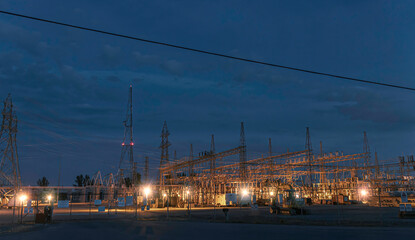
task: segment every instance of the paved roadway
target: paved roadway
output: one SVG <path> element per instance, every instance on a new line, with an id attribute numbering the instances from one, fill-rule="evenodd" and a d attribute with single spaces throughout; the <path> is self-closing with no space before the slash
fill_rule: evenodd
<path id="1" fill-rule="evenodd" d="M 15 233 L 2 234 L 1 238 L 7 240 L 29 239 L 34 240 L 55 239 L 64 240 L 69 239 L 84 240 L 95 240 L 118 239 L 122 240 L 137 239 L 167 239 L 171 240 L 178 239 L 182 240 L 191 239 L 208 239 L 212 240 L 225 239 L 294 239 L 321 240 L 326 239 L 351 240 L 349 239 L 357 240 L 361 239 L 366 240 L 399 239 L 412 239 L 415 234 L 415 228 L 400 228 L 356 227 L 335 227 L 279 225 L 257 224 L 215 223 L 197 222 L 174 222 L 160 221 L 102 220 L 100 221 L 68 222 L 42 226 L 30 231 Z"/>
<path id="2" fill-rule="evenodd" d="M 248 223 L 297 224 L 359 226 L 400 226 L 415 227 L 415 219 L 398 219 L 399 208 L 377 208 L 362 206 L 313 206 L 306 209 L 309 215 L 299 216 L 282 216 L 270 215 L 268 207 L 262 207 L 258 209 L 244 208 L 230 208 L 229 217 L 229 222 Z M 126 210 L 122 209 L 111 209 L 110 212 L 98 213 L 97 208 L 93 207 L 89 211 L 89 206 L 83 205 L 78 205 L 71 210 L 71 216 L 68 209 L 61 209 L 55 208 L 53 219 L 58 222 L 71 220 L 92 219 L 107 219 L 134 218 L 136 212 L 134 208 Z M 216 215 L 213 208 L 193 208 L 191 212 L 191 219 L 199 221 L 210 222 L 214 221 L 219 222 L 225 222 L 225 217 L 221 209 L 216 209 Z M 148 211 L 143 212 L 138 209 L 136 217 L 140 220 L 166 220 L 166 209 L 159 209 L 155 208 Z M 169 220 L 189 220 L 186 209 L 180 208 L 170 208 Z M 12 224 L 12 210 L 8 209 L 0 209 L 0 225 Z M 25 217 L 22 221 L 29 223 L 34 221 L 34 216 L 32 214 Z M 17 216 L 14 221 L 17 222 Z"/>

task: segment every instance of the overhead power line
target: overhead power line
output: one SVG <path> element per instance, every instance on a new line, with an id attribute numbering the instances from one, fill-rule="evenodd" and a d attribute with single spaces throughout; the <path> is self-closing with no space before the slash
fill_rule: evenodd
<path id="1" fill-rule="evenodd" d="M 194 52 L 216 56 L 240 61 L 252 63 L 285 69 L 301 72 L 335 78 L 352 81 L 363 83 L 395 88 L 408 90 L 415 91 L 415 88 L 400 85 L 385 83 L 377 82 L 369 80 L 362 79 L 333 74 L 321 72 L 294 67 L 281 65 L 257 60 L 233 56 L 216 52 L 209 51 L 177 45 L 153 40 L 145 39 L 117 33 L 110 32 L 97 29 L 69 24 L 46 19 L 39 18 L 0 10 L 0 13 L 14 16 L 38 21 L 69 27 L 93 32 L 114 36 L 138 41 L 180 49 Z"/>

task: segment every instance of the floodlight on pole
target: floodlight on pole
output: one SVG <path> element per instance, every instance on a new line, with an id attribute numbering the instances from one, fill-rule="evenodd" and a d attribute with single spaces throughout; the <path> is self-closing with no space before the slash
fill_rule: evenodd
<path id="1" fill-rule="evenodd" d="M 26 200 L 27 200 L 27 195 L 23 194 L 19 197 L 19 198 L 22 203 Z"/>
<path id="2" fill-rule="evenodd" d="M 245 196 L 247 196 L 249 193 L 247 189 L 243 189 L 242 191 L 242 195 Z"/>
<path id="3" fill-rule="evenodd" d="M 144 193 L 147 199 L 148 196 L 151 192 L 151 188 L 148 186 L 144 188 Z"/>
<path id="4" fill-rule="evenodd" d="M 362 197 L 366 197 L 368 195 L 368 191 L 366 189 L 362 189 L 361 188 L 360 193 Z"/>

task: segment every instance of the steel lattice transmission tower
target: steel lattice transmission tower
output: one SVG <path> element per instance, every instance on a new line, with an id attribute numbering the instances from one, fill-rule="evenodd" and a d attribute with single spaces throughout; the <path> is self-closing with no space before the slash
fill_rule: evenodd
<path id="1" fill-rule="evenodd" d="M 17 130 L 17 118 L 15 113 L 13 110 L 12 98 L 11 98 L 10 93 L 4 102 L 4 106 L 2 112 L 2 119 L 0 131 L 0 186 L 8 186 L 17 188 L 21 186 L 21 180 L 18 157 L 17 150 L 16 138 Z"/>
<path id="2" fill-rule="evenodd" d="M 128 175 L 132 181 L 132 185 L 136 183 L 137 179 L 136 165 L 134 164 L 133 153 L 134 142 L 133 139 L 133 128 L 132 105 L 132 85 L 130 85 L 129 91 L 128 104 L 127 109 L 126 118 L 123 122 L 124 126 L 124 138 L 122 144 L 122 149 L 121 156 L 119 164 L 119 168 L 120 172 L 124 172 L 122 167 L 124 162 L 128 161 L 129 169 L 128 168 L 129 172 Z"/>
<path id="3" fill-rule="evenodd" d="M 368 141 L 368 139 L 366 131 L 364 131 L 364 138 L 363 149 L 363 153 L 367 153 L 366 154 L 364 158 L 364 167 L 366 170 L 365 174 L 367 175 L 363 178 L 365 178 L 369 179 L 370 177 L 371 170 L 369 168 L 370 159 L 371 159 L 370 153 L 370 149 Z"/>
<path id="4" fill-rule="evenodd" d="M 168 130 L 166 121 L 164 121 L 164 122 L 161 135 L 161 143 L 160 147 L 161 151 L 160 166 L 161 169 L 162 167 L 162 166 L 169 163 L 169 156 L 168 147 L 171 145 L 169 141 L 168 142 L 168 138 L 170 134 Z M 163 177 L 161 173 L 160 176 L 160 185 L 163 185 L 164 183 L 164 175 Z"/>

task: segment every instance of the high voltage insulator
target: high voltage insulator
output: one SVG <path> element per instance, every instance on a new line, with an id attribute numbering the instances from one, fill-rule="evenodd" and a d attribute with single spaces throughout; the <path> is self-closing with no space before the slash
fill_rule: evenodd
<path id="1" fill-rule="evenodd" d="M 10 93 L 4 102 L 4 106 L 2 112 L 2 121 L 0 131 L 0 186 L 9 186 L 17 188 L 21 186 L 21 181 L 19 165 L 17 150 L 16 138 L 17 130 L 17 118 L 15 113 L 13 110 L 12 98 L 11 98 Z"/>

